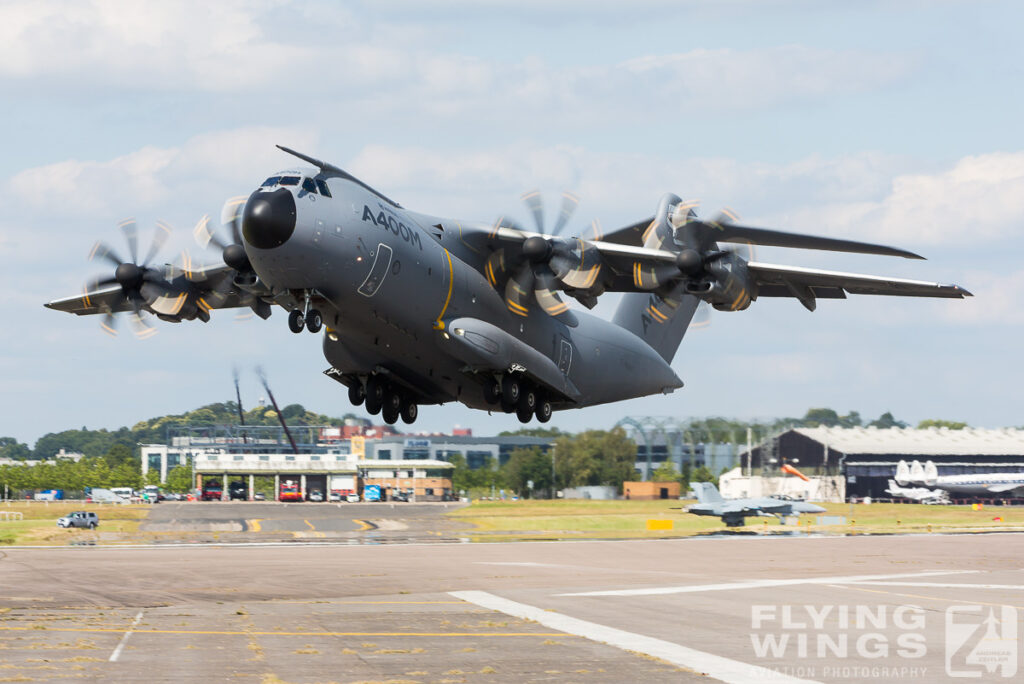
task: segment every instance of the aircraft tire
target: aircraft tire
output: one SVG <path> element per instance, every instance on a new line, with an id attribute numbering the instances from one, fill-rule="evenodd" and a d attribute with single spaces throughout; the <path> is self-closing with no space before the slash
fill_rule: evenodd
<path id="1" fill-rule="evenodd" d="M 289 313 L 288 320 L 288 326 L 292 333 L 301 333 L 305 326 L 305 321 L 302 312 L 298 310 L 293 310 Z"/>
<path id="2" fill-rule="evenodd" d="M 308 331 L 312 333 L 317 333 L 321 330 L 323 322 L 322 314 L 320 313 L 318 309 L 312 308 L 306 314 L 304 320 L 305 326 Z"/>
<path id="3" fill-rule="evenodd" d="M 418 406 L 416 402 L 411 400 L 406 399 L 402 401 L 400 412 L 400 415 L 403 422 L 407 424 L 413 424 L 416 420 L 418 416 Z"/>
<path id="4" fill-rule="evenodd" d="M 550 421 L 553 413 L 553 410 L 550 401 L 545 398 L 540 398 L 536 404 L 536 416 L 539 422 L 546 423 Z"/>
<path id="5" fill-rule="evenodd" d="M 501 404 L 503 409 L 506 413 L 510 413 L 517 408 L 520 398 L 522 387 L 518 377 L 509 374 L 503 376 L 501 383 Z"/>
<path id="6" fill-rule="evenodd" d="M 382 410 L 382 416 L 386 423 L 393 425 L 398 419 L 400 415 L 402 404 L 402 397 L 394 388 L 388 388 L 384 393 L 384 398 Z"/>
<path id="7" fill-rule="evenodd" d="M 534 416 L 533 410 L 525 408 L 525 407 L 521 405 L 516 408 L 516 414 L 521 423 L 526 424 L 530 422 Z"/>
<path id="8" fill-rule="evenodd" d="M 348 392 L 349 399 L 353 406 L 361 406 L 366 399 L 366 390 L 360 382 L 356 381 L 356 383 L 349 387 Z"/>
<path id="9" fill-rule="evenodd" d="M 499 403 L 501 398 L 501 386 L 493 377 L 489 377 L 484 381 L 483 396 L 485 402 L 489 405 L 495 405 Z"/>

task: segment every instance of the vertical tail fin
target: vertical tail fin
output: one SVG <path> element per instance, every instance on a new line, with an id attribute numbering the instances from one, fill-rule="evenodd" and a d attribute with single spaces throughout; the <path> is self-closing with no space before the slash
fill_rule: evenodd
<path id="1" fill-rule="evenodd" d="M 666 300 L 653 293 L 625 293 L 622 298 L 613 318 L 615 324 L 633 333 L 654 349 L 667 363 L 671 362 L 689 326 L 700 300 L 695 296 L 684 294 L 678 295 L 678 304 L 667 317 L 662 312 L 667 308 L 661 304 Z"/>
<path id="2" fill-rule="evenodd" d="M 690 486 L 695 493 L 700 503 L 718 503 L 724 501 L 716 486 L 709 482 L 691 482 Z"/>

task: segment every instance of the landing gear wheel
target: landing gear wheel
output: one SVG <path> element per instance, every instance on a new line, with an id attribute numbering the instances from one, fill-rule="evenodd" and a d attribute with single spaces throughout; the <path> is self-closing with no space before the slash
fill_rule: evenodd
<path id="1" fill-rule="evenodd" d="M 517 416 L 522 423 L 528 423 L 533 418 L 536 407 L 536 397 L 535 392 L 531 389 L 526 389 L 521 393 L 516 410 Z"/>
<path id="2" fill-rule="evenodd" d="M 411 424 L 414 423 L 418 416 L 418 405 L 413 400 L 404 400 L 401 406 L 400 415 L 403 422 L 407 424 Z"/>
<path id="3" fill-rule="evenodd" d="M 323 322 L 322 316 L 318 309 L 313 308 L 307 312 L 304 319 L 305 325 L 309 332 L 313 333 L 317 333 L 321 330 Z"/>
<path id="4" fill-rule="evenodd" d="M 550 421 L 553 411 L 550 401 L 545 398 L 541 398 L 536 405 L 536 416 L 539 422 L 546 423 Z"/>
<path id="5" fill-rule="evenodd" d="M 509 413 L 516 409 L 519 402 L 521 390 L 521 385 L 518 378 L 507 373 L 502 379 L 501 384 L 501 392 L 502 390 L 501 403 L 504 412 Z"/>
<path id="6" fill-rule="evenodd" d="M 362 384 L 357 380 L 353 385 L 349 387 L 348 392 L 350 402 L 355 406 L 361 406 L 366 399 L 366 392 Z"/>
<path id="7" fill-rule="evenodd" d="M 289 313 L 288 320 L 288 326 L 292 333 L 301 333 L 305 326 L 305 321 L 302 312 L 298 310 L 293 310 Z"/>
<path id="8" fill-rule="evenodd" d="M 489 405 L 494 405 L 498 404 L 501 398 L 501 385 L 492 377 L 488 377 L 484 382 L 483 397 L 485 402 Z"/>
<path id="9" fill-rule="evenodd" d="M 365 399 L 367 412 L 373 415 L 380 413 L 382 409 L 384 401 L 384 383 L 382 379 L 377 376 L 372 376 L 367 380 L 366 389 L 366 395 Z"/>
<path id="10" fill-rule="evenodd" d="M 382 417 L 387 424 L 392 425 L 398 420 L 400 414 L 402 402 L 401 397 L 396 390 L 390 388 L 385 391 L 382 412 Z"/>

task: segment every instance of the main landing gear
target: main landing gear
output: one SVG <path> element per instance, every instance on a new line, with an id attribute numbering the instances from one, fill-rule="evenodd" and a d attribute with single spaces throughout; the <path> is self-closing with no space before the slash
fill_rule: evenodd
<path id="1" fill-rule="evenodd" d="M 288 320 L 289 329 L 294 333 L 300 333 L 305 329 L 312 333 L 317 333 L 322 329 L 323 323 L 322 313 L 317 309 L 310 306 L 311 295 L 307 290 L 304 294 L 304 305 L 302 310 L 294 309 L 289 313 Z"/>
<path id="2" fill-rule="evenodd" d="M 544 393 L 522 376 L 506 372 L 499 380 L 495 378 L 488 378 L 484 385 L 484 400 L 491 405 L 499 405 L 504 412 L 509 413 L 515 412 L 520 421 L 525 424 L 529 422 L 534 416 L 542 423 L 546 423 L 551 419 L 553 411 L 550 401 Z"/>
<path id="3" fill-rule="evenodd" d="M 366 381 L 365 386 L 357 380 L 349 389 L 349 399 L 354 406 L 360 406 L 365 402 L 366 411 L 372 415 L 381 414 L 384 421 L 390 425 L 395 424 L 400 417 L 405 424 L 413 424 L 418 416 L 418 406 L 414 398 L 407 391 L 389 382 L 380 375 L 371 375 Z"/>

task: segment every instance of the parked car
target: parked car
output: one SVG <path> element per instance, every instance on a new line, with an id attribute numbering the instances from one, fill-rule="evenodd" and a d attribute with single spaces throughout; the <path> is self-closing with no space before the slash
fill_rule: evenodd
<path id="1" fill-rule="evenodd" d="M 98 525 L 99 521 L 98 516 L 95 512 L 85 511 L 76 511 L 57 519 L 57 527 L 66 528 L 76 527 L 80 528 L 95 529 Z"/>
<path id="2" fill-rule="evenodd" d="M 315 489 L 310 492 L 308 499 L 313 502 L 323 502 L 324 498 L 323 493 L 319 490 Z"/>
<path id="3" fill-rule="evenodd" d="M 255 492 L 253 495 L 253 500 L 256 501 L 265 501 L 266 499 L 266 495 L 261 492 Z"/>
<path id="4" fill-rule="evenodd" d="M 328 495 L 328 500 L 332 502 L 342 502 L 343 498 L 340 492 L 335 491 L 331 491 Z"/>
<path id="5" fill-rule="evenodd" d="M 347 495 L 346 501 L 350 503 L 358 503 L 360 500 L 359 494 L 352 493 Z"/>

